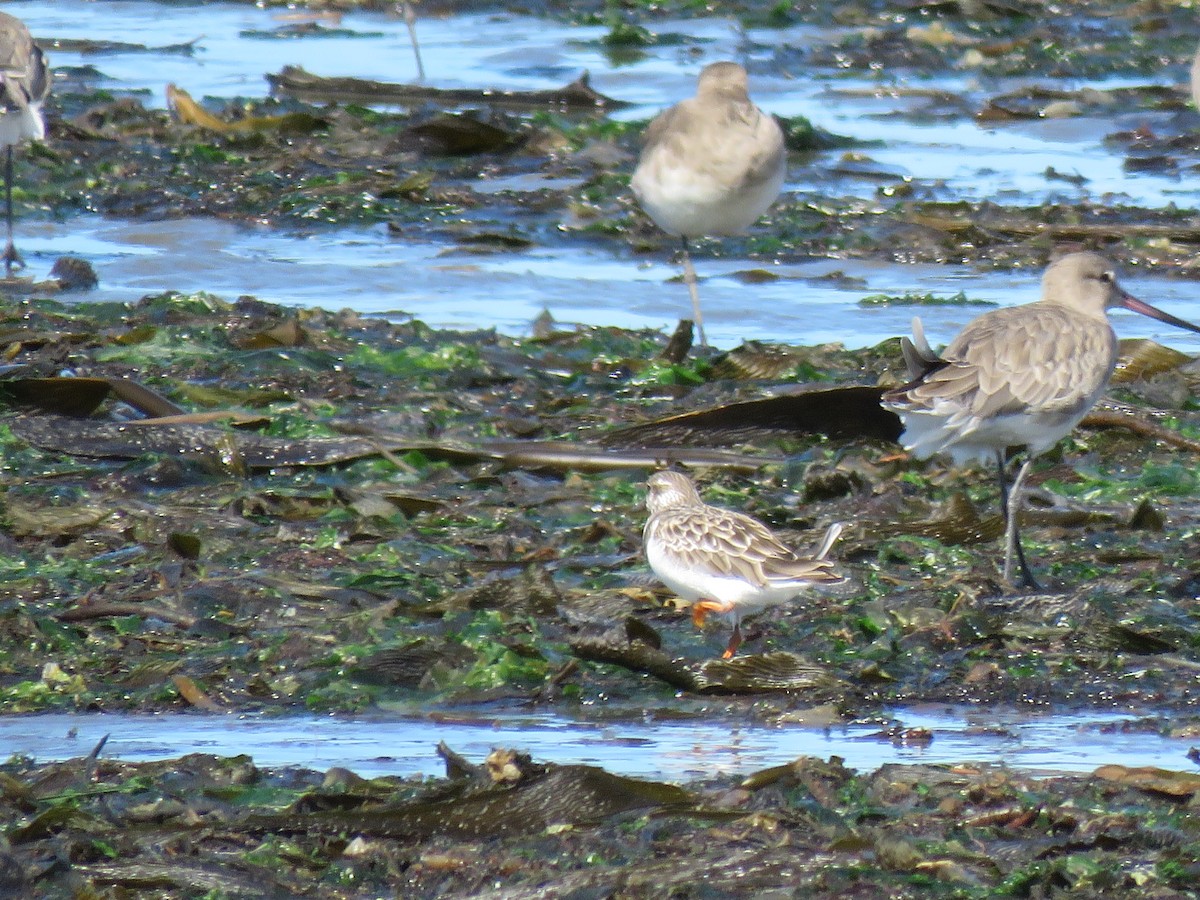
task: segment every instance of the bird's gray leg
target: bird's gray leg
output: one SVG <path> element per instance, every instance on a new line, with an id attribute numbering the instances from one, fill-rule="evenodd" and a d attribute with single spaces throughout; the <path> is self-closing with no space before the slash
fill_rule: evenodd
<path id="1" fill-rule="evenodd" d="M 1023 500 L 1023 491 L 1024 483 L 1033 461 L 1032 457 L 1027 458 L 1020 469 L 1010 489 L 1006 491 L 1004 468 L 1003 451 L 997 451 L 997 458 L 1001 495 L 1001 504 L 1006 524 L 1005 535 L 1005 561 L 1003 577 L 1006 583 L 1013 584 L 1012 577 L 1013 559 L 1016 558 L 1020 566 L 1022 583 L 1026 587 L 1037 590 L 1041 588 L 1027 563 L 1019 537 L 1019 518 Z"/>
<path id="2" fill-rule="evenodd" d="M 417 16 L 412 3 L 405 0 L 399 5 L 410 36 L 410 40 L 414 53 L 418 74 L 418 80 L 423 82 L 425 78 L 425 73 L 416 32 L 416 26 Z"/>
<path id="3" fill-rule="evenodd" d="M 698 291 L 696 273 L 690 255 L 688 243 L 686 236 L 681 236 L 681 248 L 684 271 L 684 279 L 689 291 L 693 308 L 693 316 L 698 334 L 700 346 L 707 347 Z"/>

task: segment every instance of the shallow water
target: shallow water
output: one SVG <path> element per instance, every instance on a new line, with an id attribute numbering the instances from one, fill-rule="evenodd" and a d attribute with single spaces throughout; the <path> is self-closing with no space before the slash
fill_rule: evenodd
<path id="1" fill-rule="evenodd" d="M 913 79 L 900 72 L 816 74 L 797 66 L 781 73 L 772 61 L 776 46 L 803 47 L 824 37 L 809 27 L 742 33 L 722 18 L 660 23 L 658 32 L 683 38 L 680 45 L 656 45 L 630 64 L 613 65 L 596 42 L 605 30 L 495 13 L 420 19 L 418 27 L 429 83 L 438 86 L 502 86 L 531 90 L 561 85 L 587 68 L 598 90 L 635 103 L 619 116 L 639 120 L 692 91 L 698 67 L 717 58 L 738 58 L 752 66 L 754 95 L 764 108 L 786 115 L 803 114 L 832 131 L 884 143 L 865 150 L 877 166 L 925 185 L 943 198 L 1028 203 L 1089 198 L 1151 206 L 1192 203 L 1195 194 L 1177 177 L 1121 171 L 1122 157 L 1100 143 L 1110 123 L 1078 118 L 986 128 L 965 120 L 924 124 L 893 114 L 920 102 L 895 93 L 905 86 L 951 91 L 981 103 L 986 94 L 971 71 L 951 79 Z M 22 250 L 46 266 L 58 253 L 79 253 L 94 261 L 103 285 L 98 297 L 129 299 L 138 292 L 205 289 L 232 297 L 245 293 L 285 304 L 352 308 L 371 313 L 407 312 L 437 327 L 493 327 L 520 335 L 545 307 L 560 321 L 670 329 L 691 308 L 670 259 L 632 255 L 616 242 L 608 249 L 580 245 L 483 256 L 412 236 L 397 240 L 380 228 L 304 234 L 245 230 L 212 221 L 143 225 L 77 217 L 61 224 L 21 222 Z M 94 65 L 109 89 L 142 91 L 147 105 L 165 106 L 165 85 L 172 81 L 197 96 L 263 96 L 268 90 L 263 74 L 297 63 L 321 75 L 355 75 L 394 81 L 417 80 L 407 31 L 401 19 L 376 13 L 345 14 L 340 25 L 359 36 L 264 40 L 261 34 L 288 22 L 288 11 L 218 3 L 164 6 L 144 0 L 99 3 L 42 0 L 7 4 L 41 40 L 88 37 L 164 46 L 197 39 L 194 55 L 123 52 L 89 55 L 50 49 L 52 62 L 60 66 Z M 709 340 L 721 347 L 754 338 L 866 346 L 907 331 L 912 308 L 861 309 L 857 302 L 868 293 L 943 292 L 1006 304 L 1026 302 L 1038 294 L 1034 273 L 982 273 L 964 268 L 834 262 L 766 264 L 781 280 L 747 286 L 731 275 L 764 265 L 763 261 L 714 256 L 702 247 L 697 254 Z M 1191 285 L 1134 277 L 1129 287 L 1185 318 L 1200 319 L 1200 297 Z M 1200 352 L 1200 339 L 1129 316 L 1116 323 L 1121 335 L 1158 337 L 1186 351 Z M 947 338 L 979 309 L 921 309 L 932 339 Z M 865 289 L 844 290 L 798 281 L 840 269 L 867 280 Z M 806 169 L 794 165 L 787 188 L 802 192 L 815 188 Z M 1046 178 L 1047 167 L 1089 179 L 1082 187 Z M 837 188 L 870 194 L 873 181 Z M 1161 83 L 1176 83 L 1184 74 L 1170 69 Z"/>
<path id="2" fill-rule="evenodd" d="M 101 271 L 101 287 L 84 295 L 90 300 L 125 301 L 165 290 L 208 291 L 231 301 L 243 293 L 284 305 L 350 309 L 398 318 L 410 315 L 434 326 L 467 329 L 490 326 L 511 335 L 528 334 L 532 320 L 545 308 L 560 322 L 669 330 L 687 311 L 686 289 L 678 283 L 664 284 L 675 272 L 669 262 L 617 258 L 589 247 L 547 248 L 483 255 L 440 242 L 392 238 L 382 226 L 303 235 L 197 219 L 148 223 L 124 222 L 91 217 L 61 223 L 33 222 L 22 228 L 22 252 L 51 258 L 66 253 L 83 254 Z M 944 342 L 981 311 L 979 306 L 859 306 L 864 295 L 921 290 L 948 297 L 965 290 L 970 298 L 1005 305 L 1036 299 L 1040 272 L 996 272 L 983 279 L 970 267 L 827 260 L 772 266 L 780 280 L 747 286 L 735 274 L 762 265 L 758 260 L 699 260 L 707 333 L 714 346 L 730 346 L 751 339 L 811 344 L 838 342 L 853 348 L 873 345 L 909 330 L 912 317 L 919 314 L 933 343 Z M 1200 319 L 1195 284 L 1164 278 L 1133 275 L 1123 280 L 1130 292 L 1184 318 Z M 1200 335 L 1175 329 L 1136 314 L 1116 310 L 1113 323 L 1121 337 L 1150 337 L 1190 353 L 1200 353 Z M 864 280 L 865 287 L 849 289 L 811 280 L 839 271 Z"/>
<path id="3" fill-rule="evenodd" d="M 682 721 L 594 722 L 547 714 L 466 712 L 436 716 L 357 719 L 307 716 L 278 718 L 192 714 L 164 716 L 132 714 L 55 714 L 0 718 L 0 752 L 30 756 L 41 762 L 87 755 L 104 735 L 110 735 L 101 756 L 129 761 L 168 759 L 189 753 L 248 754 L 261 766 L 298 766 L 321 770 L 340 765 L 364 776 L 443 775 L 444 766 L 434 751 L 439 740 L 477 762 L 495 747 L 525 749 L 538 760 L 596 765 L 618 774 L 681 781 L 719 774 L 745 774 L 804 756 L 841 757 L 849 767 L 867 772 L 887 763 L 924 764 L 991 762 L 1042 773 L 1091 771 L 1107 763 L 1189 770 L 1195 767 L 1185 756 L 1192 742 L 1139 732 L 1122 733 L 1119 725 L 1132 717 L 1120 714 L 1087 714 L 1038 717 L 1016 711 L 940 708 L 893 711 L 904 728 L 927 728 L 933 736 L 929 744 L 901 744 L 884 735 L 879 724 L 840 726 L 828 729 L 738 723 L 711 718 Z"/>

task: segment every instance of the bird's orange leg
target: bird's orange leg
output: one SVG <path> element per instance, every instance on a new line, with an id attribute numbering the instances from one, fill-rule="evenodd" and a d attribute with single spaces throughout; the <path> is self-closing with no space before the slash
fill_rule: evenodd
<path id="1" fill-rule="evenodd" d="M 732 635 L 725 651 L 722 656 L 723 659 L 731 659 L 743 641 L 740 629 L 740 623 L 735 623 Z"/>
<path id="2" fill-rule="evenodd" d="M 721 614 L 727 613 L 732 610 L 732 605 L 716 601 L 703 599 L 694 602 L 692 609 L 692 617 L 694 626 L 698 628 L 703 627 L 706 617 L 709 612 L 713 612 Z"/>

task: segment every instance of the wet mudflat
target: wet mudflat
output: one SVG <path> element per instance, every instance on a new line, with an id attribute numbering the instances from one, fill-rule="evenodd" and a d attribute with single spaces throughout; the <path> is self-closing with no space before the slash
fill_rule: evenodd
<path id="1" fill-rule="evenodd" d="M 931 739 L 887 712 L 910 704 L 955 702 L 1060 711 L 1131 711 L 1119 729 L 1188 740 L 1197 721 L 1197 363 L 1146 340 L 1127 343 L 1110 402 L 1038 467 L 1027 543 L 1047 591 L 1013 595 L 998 584 L 1000 518 L 989 475 L 898 456 L 894 425 L 870 397 L 903 373 L 896 341 L 698 351 L 664 331 L 538 323 L 520 336 L 488 328 L 456 332 L 325 304 L 305 310 L 194 289 L 91 298 L 47 284 L 6 284 L 0 591 L 0 705 L 9 714 L 51 711 L 483 714 L 516 709 L 588 720 L 657 719 L 831 727 L 874 721 L 898 743 Z M 1059 889 L 1148 897 L 1186 895 L 1195 873 L 1194 776 L 1103 767 L 1096 774 L 1046 779 L 978 764 L 848 771 L 834 759 L 665 784 L 507 751 L 464 761 L 448 749 L 446 779 L 357 778 L 199 755 L 166 762 L 12 760 L 3 767 L 4 890 L 50 896 L 735 896 L 772 890 L 834 896 L 1043 895 Z M 815 134 L 789 109 L 797 184 L 758 230 L 709 251 L 737 258 L 742 301 L 803 262 L 1037 269 L 1058 249 L 1099 248 L 1155 283 L 1189 286 L 1198 231 L 1185 177 L 1196 168 L 1195 113 L 1176 89 L 1200 31 L 1187 9 L 1069 5 L 1060 31 L 1020 7 L 845 5 L 803 18 L 825 32 L 802 50 L 761 36 L 801 25 L 795 10 L 753 25 L 755 66 L 768 85 L 799 66 L 830 84 L 874 61 L 907 79 L 895 142 L 836 124 Z M 40 207 L 138 222 L 193 216 L 318 235 L 351 225 L 384 229 L 396 243 L 439 241 L 487 260 L 538 250 L 666 265 L 669 244 L 634 207 L 624 186 L 643 118 L 506 105 L 397 108 L 288 96 L 205 102 L 202 115 L 118 90 L 82 66 L 56 86 L 50 142 L 21 159 L 22 223 Z M 729 636 L 717 622 L 702 632 L 650 578 L 640 551 L 642 481 L 657 461 L 690 464 L 708 501 L 753 513 L 804 547 L 833 520 L 851 523 L 836 553 L 849 584 L 750 621 L 744 651 L 727 663 L 716 658 Z M 979 139 L 977 116 L 1015 144 L 1048 130 L 1104 132 L 1105 179 L 1047 170 L 991 195 L 973 171 L 914 177 L 896 169 L 910 135 L 939 121 Z M 869 308 L 938 315 L 946 299 L 897 289 L 881 297 L 845 274 L 829 277 Z M 617 33 L 643 55 L 655 45 L 601 17 L 586 39 Z M 1008 82 L 1032 73 L 1058 90 L 1052 97 Z M 976 313 L 970 292 L 950 304 L 960 319 Z M 1130 192 L 1113 194 L 1113 159 Z M 652 32 L 655 16 L 628 15 Z"/>
<path id="2" fill-rule="evenodd" d="M 131 764 L 97 760 L 37 768 L 18 761 L 3 767 L 6 802 L 20 810 L 20 824 L 7 834 L 20 853 L 4 852 L 0 882 L 11 896 L 79 896 L 169 896 L 444 897 L 779 896 L 947 897 L 1079 895 L 1189 896 L 1195 876 L 1195 828 L 1189 808 L 1200 786 L 1200 776 L 1106 766 L 1091 775 L 1038 779 L 1000 768 L 893 766 L 862 774 L 812 757 L 738 778 L 711 778 L 684 786 L 623 778 L 591 766 L 545 765 L 508 750 L 493 751 L 484 762 L 467 760 L 442 747 L 448 777 L 434 781 L 365 780 L 345 771 L 260 770 L 248 759 L 195 755 L 163 763 Z"/>
<path id="3" fill-rule="evenodd" d="M 825 437 L 870 423 L 845 420 L 844 385 L 884 382 L 901 366 L 894 344 L 858 354 L 831 347 L 765 353 L 759 347 L 669 363 L 664 333 L 547 329 L 534 339 L 431 331 L 416 324 L 168 294 L 128 304 L 18 303 L 3 326 L 21 362 L 7 374 L 3 705 L 11 713 L 40 710 L 397 712 L 414 709 L 472 716 L 513 709 L 589 718 L 836 726 L 875 719 L 885 739 L 918 746 L 932 735 L 886 715 L 895 704 L 956 701 L 1050 709 L 1147 710 L 1115 727 L 1186 739 L 1194 732 L 1196 569 L 1187 547 L 1197 515 L 1191 450 L 1154 439 L 1195 440 L 1187 411 L 1156 417 L 1139 394 L 1189 380 L 1190 360 L 1131 344 L 1131 374 L 1147 359 L 1156 375 L 1122 383 L 1128 426 L 1085 429 L 1039 473 L 1044 492 L 1029 526 L 1030 550 L 1052 589 L 1036 596 L 1005 596 L 997 581 L 999 520 L 987 475 L 903 461 L 884 437 Z M 698 784 L 643 786 L 602 770 L 531 762 L 533 781 L 369 782 L 204 757 L 133 765 L 103 759 L 91 764 L 14 761 L 5 769 L 12 866 L 53 896 L 87 883 L 99 890 L 240 896 L 307 883 L 314 896 L 367 896 L 383 888 L 423 896 L 473 896 L 499 878 L 508 892 L 690 883 L 705 872 L 728 894 L 746 877 L 834 892 L 846 887 L 984 895 L 1017 884 L 1183 884 L 1191 851 L 1183 819 L 1192 778 L 1125 770 L 1038 783 L 1012 771 L 909 767 L 856 774 L 837 768 L 824 794 L 812 786 L 807 761 L 764 788 L 739 788 L 741 773 Z M 705 495 L 768 519 L 801 546 L 834 518 L 853 522 L 839 555 L 850 585 L 751 621 L 745 652 L 727 663 L 715 658 L 728 636 L 718 623 L 701 633 L 648 577 L 639 551 L 645 443 L 651 456 L 702 454 Z M 733 447 L 719 425 L 744 403 L 766 400 L 820 372 L 813 433 L 739 426 Z M 1062 805 L 1097 810 L 1103 822 L 1055 819 Z M 990 840 L 1016 845 L 1013 863 L 995 864 Z M 1164 822 L 1152 848 L 1131 823 Z M 663 876 L 659 867 L 678 853 L 692 868 Z M 703 411 L 700 421 L 667 418 L 688 408 Z M 772 379 L 745 377 L 756 366 L 774 368 Z"/>

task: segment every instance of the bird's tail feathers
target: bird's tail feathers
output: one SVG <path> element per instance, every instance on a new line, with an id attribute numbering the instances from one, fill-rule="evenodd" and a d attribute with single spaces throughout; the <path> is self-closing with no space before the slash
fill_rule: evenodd
<path id="1" fill-rule="evenodd" d="M 901 348 L 909 379 L 916 381 L 929 371 L 943 361 L 930 346 L 926 338 L 920 318 L 915 316 L 912 321 L 913 338 L 901 337 Z"/>
<path id="2" fill-rule="evenodd" d="M 814 555 L 814 559 L 819 560 L 824 560 L 845 529 L 845 523 L 839 522 L 835 522 L 828 527 Z"/>

